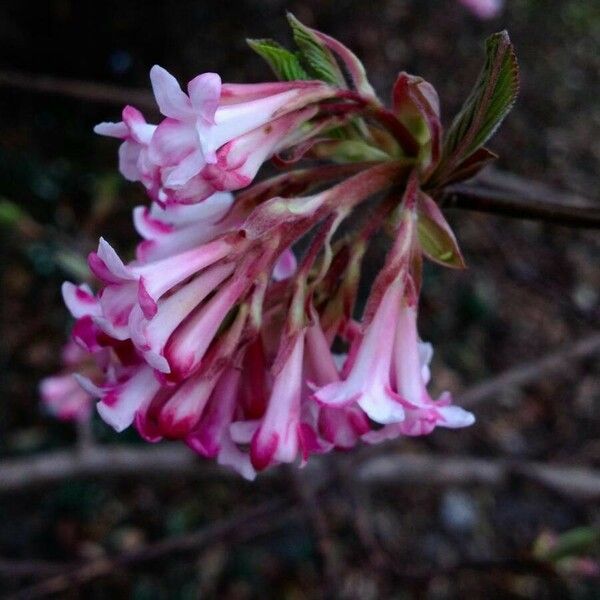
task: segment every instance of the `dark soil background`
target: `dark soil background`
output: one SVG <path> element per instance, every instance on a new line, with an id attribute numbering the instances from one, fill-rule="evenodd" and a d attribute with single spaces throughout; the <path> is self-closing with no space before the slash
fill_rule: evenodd
<path id="1" fill-rule="evenodd" d="M 422 75 L 438 88 L 446 123 L 467 95 L 481 65 L 484 37 L 505 27 L 511 34 L 522 67 L 522 90 L 516 107 L 490 146 L 499 154 L 502 168 L 600 201 L 597 173 L 600 162 L 600 2 L 578 0 L 509 0 L 501 18 L 480 23 L 454 0 L 218 1 L 145 1 L 5 0 L 0 7 L 0 68 L 148 89 L 149 66 L 158 62 L 185 82 L 201 71 L 218 71 L 226 81 L 248 82 L 271 78 L 267 67 L 245 45 L 245 37 L 271 37 L 288 41 L 285 10 L 350 45 L 362 59 L 381 97 L 387 97 L 399 69 Z M 402 483 L 359 492 L 361 509 L 386 564 L 373 561 L 373 551 L 357 541 L 350 507 L 332 492 L 319 500 L 340 565 L 334 593 L 326 591 L 320 546 L 308 522 L 298 520 L 245 544 L 217 543 L 199 554 L 188 553 L 117 571 L 63 597 L 160 599 L 165 598 L 434 598 L 599 598 L 598 579 L 567 575 L 558 582 L 525 566 L 539 534 L 599 525 L 598 504 L 560 495 L 517 477 L 501 489 L 477 485 L 443 487 Z M 59 293 L 60 283 L 81 266 L 79 258 L 64 255 L 65 246 L 85 257 L 101 233 L 125 250 L 132 239 L 130 208 L 145 201 L 142 189 L 122 181 L 116 170 L 116 145 L 91 134 L 95 122 L 119 119 L 119 106 L 0 87 L 0 197 L 19 206 L 29 217 L 0 230 L 1 315 L 0 328 L 0 456 L 29 456 L 74 445 L 75 428 L 49 418 L 39 407 L 36 381 L 59 368 L 58 356 L 70 323 Z M 434 385 L 457 393 L 490 376 L 592 333 L 600 318 L 600 238 L 596 232 L 463 212 L 450 215 L 470 269 L 462 273 L 427 267 L 421 322 L 422 336 L 435 345 Z M 35 559 L 68 563 L 113 554 L 195 529 L 287 490 L 290 478 L 284 473 L 249 484 L 238 480 L 194 482 L 184 478 L 68 481 L 48 488 L 0 497 L 0 561 Z M 389 445 L 390 452 L 434 452 L 519 461 L 534 460 L 600 468 L 600 365 L 590 358 L 577 366 L 569 364 L 525 389 L 506 389 L 493 400 L 476 408 L 478 423 L 467 431 L 446 431 Z M 93 431 L 100 442 L 138 443 L 133 432 L 118 436 L 96 420 Z M 0 590 L 9 593 L 32 581 L 0 568 Z M 505 560 L 505 570 L 471 567 Z"/>

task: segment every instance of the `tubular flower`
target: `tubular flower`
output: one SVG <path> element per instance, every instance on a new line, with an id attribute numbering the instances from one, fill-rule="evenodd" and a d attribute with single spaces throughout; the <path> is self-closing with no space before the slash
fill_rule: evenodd
<path id="1" fill-rule="evenodd" d="M 203 201 L 217 191 L 242 189 L 251 183 L 262 163 L 275 153 L 286 148 L 286 137 L 293 143 L 295 130 L 316 115 L 316 103 L 333 95 L 335 91 L 319 81 L 257 84 L 223 84 L 217 73 L 205 73 L 197 76 L 188 83 L 186 95 L 173 76 L 156 64 L 149 73 L 157 105 L 165 119 L 157 125 L 148 125 L 139 110 L 129 106 L 123 110 L 123 121 L 116 123 L 104 122 L 94 128 L 95 133 L 124 140 L 119 151 L 119 170 L 127 180 L 141 182 L 154 200 L 164 205 L 178 202 L 188 204 Z"/>
<path id="2" fill-rule="evenodd" d="M 93 397 L 81 387 L 75 378 L 74 373 L 85 371 L 93 377 L 100 377 L 98 362 L 99 357 L 92 355 L 71 340 L 62 349 L 61 358 L 64 368 L 61 372 L 40 380 L 39 391 L 43 407 L 53 416 L 62 421 L 85 421 L 90 418 L 93 407 Z"/>
<path id="3" fill-rule="evenodd" d="M 290 18 L 297 39 L 310 40 L 311 56 L 306 56 L 306 44 L 293 54 L 263 40 L 250 42 L 286 82 L 253 84 L 223 84 L 219 76 L 208 72 L 190 80 L 185 93 L 172 75 L 157 65 L 151 69 L 152 86 L 163 120 L 149 125 L 135 108 L 125 107 L 122 122 L 98 124 L 96 132 L 121 139 L 119 166 L 126 179 L 143 183 L 151 203 L 133 209 L 134 226 L 141 238 L 132 261 L 124 261 L 103 237 L 87 260 L 99 289 L 67 282 L 61 291 L 75 322 L 72 337 L 81 354 L 63 375 L 77 368 L 80 392 L 63 376 L 42 382 L 42 393 L 51 409 L 66 418 L 85 414 L 84 400 L 94 396 L 100 417 L 119 432 L 133 425 L 145 441 L 180 440 L 198 455 L 230 467 L 251 480 L 258 471 L 283 463 L 305 464 L 313 455 L 404 436 L 428 435 L 439 427 L 460 428 L 475 422 L 472 414 L 452 404 L 448 392 L 435 401 L 427 390 L 432 349 L 418 338 L 417 315 L 424 258 L 451 268 L 465 268 L 458 242 L 435 199 L 446 184 L 472 175 L 494 156 L 482 146 L 501 119 L 480 109 L 476 102 L 502 104 L 516 85 L 516 68 L 495 78 L 503 84 L 501 97 L 479 93 L 488 83 L 479 83 L 463 114 L 476 116 L 443 136 L 438 95 L 430 83 L 403 72 L 397 78 L 389 110 L 378 99 L 357 56 L 337 41 Z M 365 273 L 363 258 L 376 232 L 384 231 L 395 238 L 381 270 L 374 277 L 362 317 L 355 307 Z M 271 157 L 287 171 L 252 184 L 262 164 Z M 304 157 L 327 161 L 292 170 L 288 166 Z M 490 67 L 490 73 L 511 65 L 511 52 L 496 52 L 505 62 Z M 489 48 L 511 48 L 506 34 L 498 34 Z M 351 227 L 338 228 L 352 214 Z M 369 210 L 354 211 L 370 200 Z"/>

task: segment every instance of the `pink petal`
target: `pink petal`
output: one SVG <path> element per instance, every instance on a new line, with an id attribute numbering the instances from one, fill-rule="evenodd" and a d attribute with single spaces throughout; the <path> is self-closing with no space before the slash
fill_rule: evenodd
<path id="1" fill-rule="evenodd" d="M 127 140 L 120 145 L 118 153 L 119 161 L 119 170 L 126 180 L 133 182 L 140 181 L 141 175 L 138 165 L 141 150 L 141 146 L 135 142 Z"/>
<path id="2" fill-rule="evenodd" d="M 146 146 L 150 143 L 153 134 L 156 129 L 156 125 L 147 124 L 141 112 L 132 106 L 126 106 L 122 111 L 123 121 L 127 126 L 133 141 Z"/>
<path id="3" fill-rule="evenodd" d="M 183 159 L 173 168 L 169 170 L 167 175 L 163 179 L 164 184 L 165 186 L 174 188 L 185 185 L 190 179 L 199 173 L 206 163 L 202 151 L 196 150 L 189 154 Z"/>
<path id="4" fill-rule="evenodd" d="M 225 435 L 221 441 L 221 447 L 217 459 L 218 464 L 230 467 L 232 468 L 247 480 L 252 481 L 256 478 L 256 472 L 251 463 L 250 458 L 247 453 L 241 451 L 233 442 L 229 436 Z"/>
<path id="5" fill-rule="evenodd" d="M 175 119 L 183 120 L 193 118 L 193 112 L 189 98 L 181 89 L 176 79 L 163 68 L 158 65 L 154 65 L 150 71 L 150 77 L 153 90 L 160 112 L 165 116 Z"/>
<path id="6" fill-rule="evenodd" d="M 159 124 L 153 136 L 148 148 L 148 155 L 150 160 L 161 166 L 175 166 L 186 157 L 193 152 L 197 150 L 199 141 L 195 127 L 189 123 L 167 118 Z"/>
<path id="7" fill-rule="evenodd" d="M 66 421 L 71 421 L 75 420 L 80 421 L 85 420 L 90 417 L 92 406 L 92 398 L 87 392 L 82 389 L 73 375 L 73 373 L 58 375 L 45 378 L 40 382 L 40 395 L 45 406 L 56 418 Z"/>
<path id="8" fill-rule="evenodd" d="M 215 73 L 204 73 L 191 80 L 188 84 L 188 93 L 193 107 L 202 119 L 208 124 L 214 124 L 214 116 L 218 106 L 221 92 L 221 79 L 219 75 Z"/>
<path id="9" fill-rule="evenodd" d="M 504 0 L 459 0 L 463 5 L 472 11 L 474 15 L 483 20 L 491 19 L 499 15 L 502 10 L 504 4 Z"/>
<path id="10" fill-rule="evenodd" d="M 437 410 L 441 418 L 438 422 L 438 426 L 449 428 L 460 428 L 469 426 L 475 423 L 475 416 L 471 413 L 458 406 L 448 406 L 446 407 L 438 408 Z"/>
<path id="11" fill-rule="evenodd" d="M 274 266 L 272 276 L 275 281 L 280 281 L 291 278 L 297 270 L 297 260 L 293 251 L 288 247 L 278 258 Z"/>
<path id="12" fill-rule="evenodd" d="M 209 346 L 222 324 L 225 317 L 235 304 L 246 287 L 246 283 L 234 277 L 232 281 L 215 295 L 208 303 L 193 314 L 180 326 L 170 338 L 163 352 L 170 365 L 173 376 L 178 379 L 184 379 L 196 370 Z"/>
<path id="13" fill-rule="evenodd" d="M 216 126 L 212 134 L 213 147 L 218 148 L 226 143 L 267 123 L 273 119 L 278 110 L 282 110 L 291 100 L 296 98 L 298 94 L 296 89 L 260 99 L 226 106 L 220 106 L 215 113 L 215 120 Z"/>
<path id="14" fill-rule="evenodd" d="M 230 368 L 220 378 L 198 425 L 192 433 L 186 440 L 187 444 L 198 453 L 205 457 L 214 458 L 219 454 L 223 436 L 229 436 L 229 428 L 236 405 L 239 390 L 240 372 L 236 369 Z"/>
<path id="15" fill-rule="evenodd" d="M 97 134 L 120 139 L 125 139 L 129 134 L 129 129 L 124 122 L 102 122 L 93 127 L 93 131 Z"/>
<path id="16" fill-rule="evenodd" d="M 121 432 L 132 424 L 136 412 L 144 402 L 149 401 L 160 388 L 160 384 L 154 375 L 151 367 L 141 366 L 129 380 L 112 388 L 105 393 L 97 405 L 97 409 L 103 420 L 114 428 L 117 432 Z"/>
<path id="17" fill-rule="evenodd" d="M 233 272 L 235 265 L 230 263 L 215 266 L 203 272 L 195 278 L 164 300 L 159 301 L 156 314 L 150 321 L 144 315 L 142 309 L 138 306 L 132 310 L 128 324 L 133 342 L 144 355 L 145 359 L 157 369 L 162 372 L 169 373 L 170 369 L 168 363 L 162 354 L 166 343 L 173 332 L 196 307 L 223 281 Z"/>
<path id="18" fill-rule="evenodd" d="M 64 302 L 73 317 L 77 319 L 88 315 L 93 316 L 101 315 L 101 309 L 98 300 L 93 293 L 87 284 L 82 284 L 77 286 L 69 282 L 63 282 L 61 289 Z"/>
<path id="19" fill-rule="evenodd" d="M 217 381 L 218 373 L 210 377 L 197 376 L 186 381 L 173 395 L 166 403 L 162 409 L 159 420 L 160 430 L 164 436 L 173 439 L 184 438 L 190 434 L 198 422 L 213 390 Z"/>
<path id="20" fill-rule="evenodd" d="M 139 301 L 149 318 L 155 310 L 155 303 L 165 293 L 202 269 L 214 263 L 228 255 L 232 248 L 230 243 L 222 239 L 217 240 L 170 257 L 165 258 L 152 263 L 137 265 L 131 269 L 139 278 Z"/>
<path id="21" fill-rule="evenodd" d="M 260 426 L 253 438 L 251 444 L 251 460 L 255 469 L 262 470 L 274 462 L 283 462 L 290 463 L 295 460 L 298 452 L 299 444 L 300 409 L 302 374 L 302 366 L 304 350 L 304 334 L 299 334 L 294 342 L 292 350 L 275 379 L 267 410 Z"/>

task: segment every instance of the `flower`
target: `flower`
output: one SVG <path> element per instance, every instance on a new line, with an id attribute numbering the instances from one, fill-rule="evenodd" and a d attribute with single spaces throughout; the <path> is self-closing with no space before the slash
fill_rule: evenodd
<path id="1" fill-rule="evenodd" d="M 134 225 L 137 232 L 145 240 L 136 245 L 136 259 L 141 262 L 150 262 L 173 255 L 192 248 L 213 239 L 221 233 L 224 229 L 221 221 L 229 211 L 233 202 L 233 196 L 228 192 L 217 192 L 201 203 L 193 205 L 172 204 L 165 208 L 154 202 L 150 207 L 139 206 L 134 209 L 133 214 Z"/>
<path id="2" fill-rule="evenodd" d="M 429 380 L 429 363 L 432 353 L 431 346 L 419 341 L 416 326 L 416 306 L 411 303 L 411 294 L 406 295 L 401 279 L 397 278 L 389 286 L 382 298 L 373 318 L 363 337 L 356 338 L 357 347 L 346 379 L 328 384 L 315 392 L 315 399 L 327 406 L 352 406 L 355 402 L 373 421 L 385 425 L 381 429 L 365 433 L 362 437 L 366 441 L 374 443 L 402 435 L 424 435 L 430 433 L 437 425 L 452 428 L 468 426 L 474 422 L 473 415 L 459 407 L 451 406 L 450 394 L 443 394 L 437 402 L 432 400 L 427 391 L 426 386 Z"/>
<path id="3" fill-rule="evenodd" d="M 150 77 L 157 104 L 164 118 L 157 126 L 148 124 L 138 109 L 128 106 L 123 110 L 123 120 L 117 123 L 105 122 L 93 128 L 97 134 L 123 139 L 119 152 L 119 169 L 127 180 L 141 182 L 155 201 L 165 205 L 179 202 L 188 204 L 203 201 L 217 191 L 241 189 L 251 183 L 262 163 L 275 153 L 285 148 L 287 136 L 294 143 L 293 133 L 316 114 L 318 102 L 332 96 L 335 90 L 320 82 L 302 82 L 251 84 L 223 84 L 217 73 L 200 74 L 188 83 L 187 94 L 181 89 L 176 79 L 162 67 L 155 65 L 150 71 Z"/>
<path id="4" fill-rule="evenodd" d="M 157 65 L 149 73 L 162 120 L 154 126 L 133 107 L 125 107 L 120 123 L 100 123 L 95 132 L 120 139 L 119 166 L 126 179 L 144 184 L 152 203 L 134 208 L 133 221 L 140 238 L 133 260 L 125 261 L 103 237 L 87 261 L 99 284 L 98 290 L 66 282 L 62 289 L 65 302 L 76 320 L 71 337 L 87 358 L 42 383 L 42 393 L 58 415 L 77 418 L 89 411 L 91 396 L 102 419 L 119 432 L 133 425 L 143 439 L 154 444 L 164 439 L 179 440 L 200 456 L 231 467 L 250 480 L 261 470 L 283 463 L 304 465 L 312 455 L 398 437 L 430 434 L 437 426 L 457 428 L 473 424 L 474 415 L 452 404 L 448 392 L 434 401 L 427 390 L 432 347 L 418 339 L 417 310 L 423 257 L 457 268 L 465 266 L 456 239 L 435 200 L 424 192 L 444 160 L 438 96 L 432 86 L 421 79 L 401 72 L 394 88 L 392 110 L 385 108 L 375 95 L 357 56 L 332 38 L 308 29 L 291 17 L 292 26 L 324 49 L 323 62 L 336 55 L 346 67 L 346 74 L 332 61 L 326 82 L 308 80 L 244 85 L 224 84 L 216 73 L 204 73 L 189 81 L 185 93 L 171 74 Z M 362 318 L 355 313 L 364 257 L 372 237 L 381 227 L 397 233 L 382 270 L 376 275 Z M 286 150 L 275 162 L 286 166 L 306 156 L 340 163 L 296 169 L 267 179 L 235 196 L 230 192 L 250 186 L 264 162 Z M 339 227 L 359 204 L 379 195 L 357 230 Z M 298 63 L 283 65 L 301 75 L 317 73 L 301 46 Z M 68 373 L 75 368 L 81 389 L 76 391 Z M 451 169 L 439 176 L 441 182 L 458 175 Z M 468 160 L 459 172 L 474 172 Z M 476 168 L 485 161 L 475 153 Z M 264 52 L 262 41 L 252 45 Z M 332 351 L 343 345 L 343 355 Z"/>
<path id="5" fill-rule="evenodd" d="M 230 427 L 235 413 L 239 408 L 240 385 L 241 375 L 240 371 L 234 367 L 230 367 L 223 374 L 219 380 L 204 412 L 197 426 L 185 439 L 188 446 L 205 458 L 216 458 L 219 464 L 232 467 L 245 478 L 251 480 L 255 478 L 256 472 L 247 453 L 238 448 L 231 438 Z"/>
<path id="6" fill-rule="evenodd" d="M 403 289 L 402 281 L 398 278 L 389 286 L 382 299 L 371 323 L 365 332 L 364 336 L 355 340 L 356 348 L 352 367 L 346 379 L 328 384 L 315 392 L 316 399 L 323 404 L 333 406 L 346 406 L 356 402 L 372 420 L 383 424 L 399 422 L 404 419 L 404 408 L 398 396 L 392 388 L 391 371 L 394 346 L 395 327 L 397 322 Z"/>
<path id="7" fill-rule="evenodd" d="M 158 167 L 150 159 L 148 152 L 149 145 L 157 127 L 147 123 L 140 111 L 131 106 L 126 106 L 122 112 L 122 121 L 117 123 L 107 122 L 100 123 L 94 127 L 94 133 L 123 140 L 123 142 L 119 148 L 119 169 L 121 173 L 128 181 L 137 182 L 142 182 L 152 196 L 157 196 L 160 185 L 160 175 Z"/>
<path id="8" fill-rule="evenodd" d="M 62 372 L 42 379 L 39 385 L 39 392 L 44 407 L 50 414 L 63 421 L 85 421 L 90 418 L 93 405 L 93 398 L 79 384 L 74 376 L 74 372 L 84 370 L 95 371 L 97 366 L 88 353 L 73 341 L 69 341 L 63 348 L 61 355 L 62 362 L 65 368 Z"/>
<path id="9" fill-rule="evenodd" d="M 472 425 L 475 419 L 472 413 L 451 404 L 453 400 L 447 391 L 436 401 L 432 399 L 426 388 L 430 376 L 429 365 L 433 352 L 430 344 L 419 341 L 417 330 L 417 307 L 404 301 L 400 311 L 395 336 L 395 346 L 393 372 L 396 392 L 405 408 L 405 417 L 401 422 L 388 425 L 377 431 L 370 432 L 362 438 L 369 443 L 375 443 L 401 435 L 414 436 L 430 434 L 437 426 L 449 428 L 460 428 Z"/>
<path id="10" fill-rule="evenodd" d="M 504 0 L 459 0 L 461 4 L 462 4 L 471 11 L 474 15 L 483 20 L 492 19 L 499 15 L 503 8 L 504 4 Z"/>

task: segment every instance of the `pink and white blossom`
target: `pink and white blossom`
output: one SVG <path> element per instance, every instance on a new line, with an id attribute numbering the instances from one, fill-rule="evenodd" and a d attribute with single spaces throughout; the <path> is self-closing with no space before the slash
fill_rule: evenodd
<path id="1" fill-rule="evenodd" d="M 73 341 L 71 339 L 63 348 L 61 354 L 61 361 L 65 369 L 54 375 L 43 378 L 39 385 L 39 392 L 44 408 L 52 415 L 61 421 L 85 421 L 90 418 L 93 407 L 93 399 L 79 384 L 74 376 L 75 372 L 82 370 L 93 371 L 95 376 L 99 376 L 100 372 L 90 354 Z"/>
<path id="2" fill-rule="evenodd" d="M 189 204 L 203 201 L 217 191 L 242 189 L 251 183 L 263 162 L 287 146 L 285 139 L 316 114 L 318 102 L 331 96 L 336 92 L 321 82 L 298 82 L 263 84 L 222 84 L 219 74 L 206 72 L 189 81 L 186 94 L 175 78 L 162 67 L 155 65 L 150 71 L 150 77 L 158 108 L 165 118 L 157 125 L 148 125 L 139 110 L 129 106 L 124 109 L 122 122 L 115 123 L 105 122 L 96 126 L 94 132 L 123 140 L 119 150 L 119 169 L 127 180 L 142 182 L 152 199 L 164 205 L 175 203 Z"/>
<path id="3" fill-rule="evenodd" d="M 500 14 L 504 5 L 504 0 L 460 0 L 458 1 L 471 11 L 474 15 L 483 20 L 492 19 Z"/>
<path id="4" fill-rule="evenodd" d="M 214 72 L 193 77 L 184 91 L 173 76 L 157 65 L 149 73 L 162 120 L 150 125 L 136 108 L 125 107 L 120 123 L 100 123 L 94 131 L 120 140 L 119 167 L 126 180 L 142 182 L 152 202 L 133 210 L 133 223 L 140 237 L 133 260 L 125 261 L 103 237 L 87 259 L 98 288 L 66 282 L 62 289 L 65 303 L 76 320 L 64 372 L 43 381 L 41 392 L 49 409 L 63 419 L 87 418 L 94 401 L 102 420 L 119 432 L 133 425 L 145 441 L 178 440 L 202 457 L 232 468 L 249 480 L 267 468 L 283 463 L 303 465 L 314 455 L 404 436 L 427 435 L 437 427 L 457 428 L 473 424 L 473 414 L 453 405 L 447 392 L 434 401 L 428 391 L 432 347 L 420 340 L 417 329 L 417 310 L 423 257 L 436 261 L 436 244 L 429 253 L 418 227 L 430 224 L 428 235 L 441 236 L 459 259 L 452 266 L 463 266 L 458 243 L 435 200 L 421 191 L 440 162 L 443 135 L 436 90 L 422 79 L 401 73 L 394 89 L 392 110 L 386 109 L 376 97 L 357 56 L 334 39 L 315 31 L 310 34 L 345 63 L 346 74 L 335 65 L 335 85 L 312 81 L 228 85 Z M 361 318 L 355 313 L 363 268 L 362 262 L 370 240 L 381 227 L 396 231 L 396 238 L 374 283 Z M 296 169 L 267 179 L 235 196 L 230 192 L 250 186 L 267 159 L 285 166 L 281 153 L 287 151 L 297 158 L 331 159 L 333 164 Z M 372 218 L 366 209 L 360 231 L 337 229 L 358 205 L 377 195 Z M 343 138 L 357 147 L 357 155 L 336 155 L 331 149 Z"/>
<path id="5" fill-rule="evenodd" d="M 357 403 L 373 421 L 383 424 L 400 422 L 404 420 L 404 407 L 400 397 L 394 392 L 391 377 L 391 370 L 394 348 L 395 326 L 397 322 L 404 289 L 401 279 L 396 279 L 388 288 L 383 297 L 372 321 L 366 330 L 363 337 L 354 342 L 358 344 L 352 367 L 346 379 L 328 384 L 315 392 L 316 399 L 326 405 L 339 407 Z"/>

